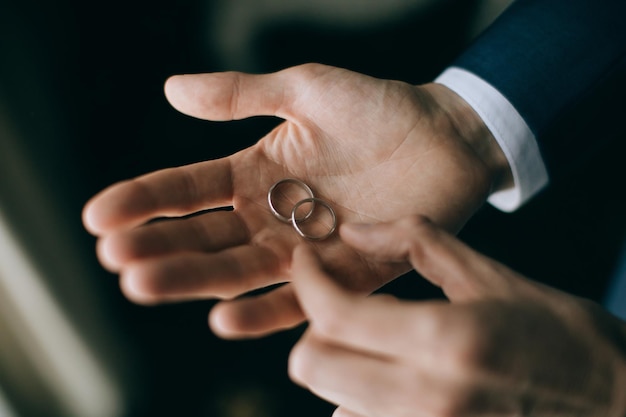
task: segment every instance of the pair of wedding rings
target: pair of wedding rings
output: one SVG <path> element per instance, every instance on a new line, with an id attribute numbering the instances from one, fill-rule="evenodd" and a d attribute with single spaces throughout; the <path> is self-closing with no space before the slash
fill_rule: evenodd
<path id="1" fill-rule="evenodd" d="M 328 202 L 322 199 L 315 197 L 311 188 L 305 183 L 297 179 L 291 178 L 285 178 L 274 183 L 270 188 L 267 195 L 268 203 L 272 214 L 280 221 L 286 223 L 291 223 L 298 234 L 305 239 L 317 241 L 326 239 L 335 231 L 337 224 L 337 218 L 335 212 Z M 293 205 L 289 215 L 281 214 L 276 207 L 274 194 L 278 188 L 287 184 L 291 184 L 295 185 L 304 191 L 309 197 L 300 200 Z M 329 213 L 331 220 L 330 228 L 325 233 L 319 234 L 306 233 L 301 226 L 314 215 L 315 209 L 319 206 L 325 208 Z M 303 214 L 299 213 L 304 210 L 300 208 L 307 204 L 311 207 Z"/>

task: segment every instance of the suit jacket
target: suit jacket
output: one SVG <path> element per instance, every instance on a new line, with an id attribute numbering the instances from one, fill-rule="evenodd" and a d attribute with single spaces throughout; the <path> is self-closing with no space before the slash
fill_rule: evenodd
<path id="1" fill-rule="evenodd" d="M 492 85 L 509 100 L 524 119 L 536 137 L 542 155 L 552 182 L 576 167 L 578 160 L 586 158 L 602 147 L 603 142 L 613 139 L 626 140 L 626 15 L 626 0 L 516 0 L 453 64 L 477 75 Z M 626 320 L 626 250 L 625 248 L 607 297 L 606 307 Z M 626 187 L 621 191 L 626 194 Z"/>
<path id="2" fill-rule="evenodd" d="M 626 0 L 516 0 L 453 64 L 479 76 L 499 90 L 517 109 L 537 138 L 542 156 L 552 179 L 564 173 L 570 162 L 591 146 L 596 146 L 597 135 L 591 141 L 584 135 L 569 135 L 566 150 L 560 140 L 564 135 L 554 134 L 554 130 L 563 131 L 562 123 L 571 122 L 577 111 L 582 115 L 595 112 L 597 116 L 606 118 L 608 105 L 600 111 L 604 104 L 610 103 L 609 114 L 618 102 L 623 110 L 626 81 Z M 617 85 L 622 89 L 620 97 L 616 91 Z M 592 107 L 584 107 L 592 103 Z"/>

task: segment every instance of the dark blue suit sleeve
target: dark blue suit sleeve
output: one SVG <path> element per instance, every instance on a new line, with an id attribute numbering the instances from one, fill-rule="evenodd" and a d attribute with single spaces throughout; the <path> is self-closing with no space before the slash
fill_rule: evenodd
<path id="1" fill-rule="evenodd" d="M 605 83 L 626 72 L 626 0 L 516 0 L 453 64 L 470 71 L 487 81 L 502 93 L 517 109 L 537 138 L 546 164 L 552 177 L 555 167 L 561 165 L 563 159 L 554 142 L 554 135 L 549 134 L 555 124 L 567 117 L 577 105 L 585 101 Z M 614 98 L 626 95 L 626 91 L 615 91 Z"/>

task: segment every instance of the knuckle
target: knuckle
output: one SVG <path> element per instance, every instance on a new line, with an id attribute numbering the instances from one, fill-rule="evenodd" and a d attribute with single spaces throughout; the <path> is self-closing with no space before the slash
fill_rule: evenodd
<path id="1" fill-rule="evenodd" d="M 402 229 L 407 230 L 412 234 L 417 233 L 422 233 L 429 228 L 432 224 L 430 220 L 426 217 L 422 215 L 412 215 L 405 217 L 399 221 L 399 225 Z"/>
<path id="2" fill-rule="evenodd" d="M 123 183 L 123 188 L 119 187 L 124 191 L 123 197 L 131 196 L 135 196 L 133 199 L 134 207 L 125 207 L 126 210 L 140 211 L 151 210 L 158 207 L 158 196 L 154 193 L 150 183 L 150 177 L 156 175 L 155 173 L 145 175 L 128 180 Z M 118 197 L 119 201 L 123 201 L 123 199 Z"/>
<path id="3" fill-rule="evenodd" d="M 181 208 L 186 212 L 196 210 L 196 202 L 201 200 L 202 191 L 199 186 L 196 177 L 192 171 L 185 169 L 176 170 L 172 169 L 171 174 L 177 173 L 179 175 L 180 179 L 178 186 L 180 194 L 178 199 Z"/>
<path id="4" fill-rule="evenodd" d="M 230 100 L 228 108 L 230 113 L 229 118 L 233 119 L 237 118 L 239 111 L 239 107 L 241 91 L 241 80 L 242 74 L 235 72 L 231 72 L 230 74 L 232 78 L 232 92 L 230 96 Z"/>
<path id="5" fill-rule="evenodd" d="M 421 324 L 423 333 L 428 335 L 429 339 L 434 341 L 447 339 L 450 332 L 450 319 L 445 315 L 441 309 L 433 309 L 431 310 L 426 310 L 421 313 Z"/>
<path id="6" fill-rule="evenodd" d="M 440 371 L 450 380 L 460 383 L 470 381 L 476 374 L 478 370 L 484 367 L 488 357 L 487 340 L 478 318 L 468 314 L 462 317 L 457 316 L 449 317 L 443 314 L 434 313 L 429 316 L 426 330 L 432 340 L 437 341 L 434 345 L 434 356 L 437 360 Z"/>
<path id="7" fill-rule="evenodd" d="M 308 84 L 316 78 L 325 72 L 329 71 L 330 67 L 322 64 L 314 63 L 305 63 L 296 66 L 285 69 L 284 73 L 291 82 L 295 85 L 304 85 Z"/>
<path id="8" fill-rule="evenodd" d="M 472 331 L 467 331 L 459 338 L 459 342 L 449 349 L 447 354 L 448 370 L 452 378 L 457 381 L 462 382 L 470 380 L 476 375 L 479 370 L 483 368 L 488 361 L 488 352 L 485 346 L 484 339 L 480 336 L 478 332 Z"/>
<path id="9" fill-rule="evenodd" d="M 422 260 L 427 253 L 426 249 L 422 243 L 423 239 L 432 229 L 432 224 L 429 219 L 424 216 L 418 215 L 413 215 L 401 219 L 397 225 L 402 234 L 404 240 L 408 245 L 407 249 L 412 257 L 413 256 Z"/>
<path id="10" fill-rule="evenodd" d="M 470 379 L 474 375 L 479 362 L 478 357 L 478 350 L 468 344 L 468 345 L 457 347 L 448 351 L 448 371 L 452 379 L 459 381 L 464 381 Z"/>
<path id="11" fill-rule="evenodd" d="M 346 322 L 348 321 L 347 316 L 348 312 L 339 311 L 335 308 L 330 308 L 320 311 L 317 315 L 313 324 L 316 332 L 322 336 L 331 339 L 337 339 L 342 337 L 345 333 Z"/>
<path id="12" fill-rule="evenodd" d="M 326 68 L 326 66 L 321 64 L 315 63 L 304 63 L 291 68 L 296 72 L 303 76 L 309 77 L 317 74 Z"/>

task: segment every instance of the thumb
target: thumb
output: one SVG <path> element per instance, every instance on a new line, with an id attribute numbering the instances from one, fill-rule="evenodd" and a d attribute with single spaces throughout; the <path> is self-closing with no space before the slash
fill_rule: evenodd
<path id="1" fill-rule="evenodd" d="M 201 119 L 224 121 L 240 119 L 257 115 L 274 115 L 279 112 L 281 95 L 283 87 L 272 74 L 262 75 L 254 75 L 235 72 L 182 75 L 176 75 L 169 78 L 166 82 L 164 88 L 166 97 L 172 106 L 182 113 Z"/>
<path id="2" fill-rule="evenodd" d="M 518 283 L 517 274 L 505 266 L 477 252 L 424 217 L 420 216 L 411 216 L 396 221 L 374 225 L 345 224 L 340 229 L 341 236 L 345 242 L 367 255 L 386 261 L 409 261 L 421 275 L 435 285 L 440 287 L 451 301 L 466 301 L 488 297 L 501 297 L 510 295 L 513 287 Z"/>
<path id="3" fill-rule="evenodd" d="M 323 329 L 338 323 L 337 317 L 345 317 L 349 311 L 353 311 L 358 301 L 362 297 L 338 285 L 324 270 L 319 256 L 307 245 L 301 244 L 294 249 L 291 269 L 294 276 L 292 283 L 296 295 L 307 318 Z M 330 331 L 324 333 L 334 333 Z"/>
<path id="4" fill-rule="evenodd" d="M 432 306 L 428 303 L 410 307 L 409 312 L 406 305 L 393 297 L 385 295 L 366 297 L 362 294 L 351 292 L 342 287 L 325 272 L 318 256 L 307 245 L 303 244 L 296 247 L 293 254 L 292 265 L 293 284 L 296 296 L 309 322 L 310 330 L 317 336 L 338 346 L 377 355 L 394 355 L 414 348 L 415 341 L 396 337 L 398 329 L 414 329 L 419 327 L 414 316 L 429 317 L 433 316 L 422 312 L 427 310 L 432 313 Z M 425 332 L 417 332 L 421 335 Z"/>
<path id="5" fill-rule="evenodd" d="M 166 97 L 172 106 L 182 113 L 198 118 L 219 121 L 235 120 L 260 115 L 277 116 L 286 119 L 290 118 L 293 106 L 302 88 L 308 87 L 310 81 L 320 72 L 328 71 L 328 67 L 310 64 L 290 68 L 274 73 L 257 75 L 238 72 L 226 72 L 172 76 L 165 83 L 164 90 Z"/>

